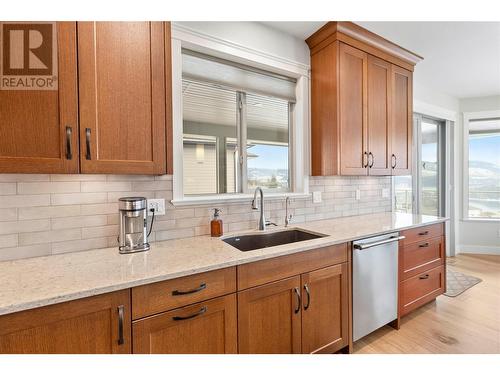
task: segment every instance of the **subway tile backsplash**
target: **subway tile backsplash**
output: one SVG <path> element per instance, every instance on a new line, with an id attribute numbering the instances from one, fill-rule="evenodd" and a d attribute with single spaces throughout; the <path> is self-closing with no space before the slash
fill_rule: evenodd
<path id="1" fill-rule="evenodd" d="M 172 198 L 172 176 L 83 175 L 11 174 L 0 174 L 0 261 L 117 246 L 118 224 L 118 198 L 131 195 L 166 199 L 166 216 L 157 216 L 150 242 L 209 234 L 209 223 L 214 205 L 205 205 L 174 208 L 169 202 Z M 312 203 L 312 197 L 291 199 L 292 224 L 344 216 L 391 211 L 391 199 L 382 197 L 382 189 L 391 189 L 391 177 L 310 177 L 310 191 L 322 191 L 322 203 Z M 249 203 L 216 204 L 222 211 L 225 232 L 255 229 L 259 213 L 251 210 Z M 266 199 L 266 218 L 280 225 L 284 224 L 285 211 L 284 199 L 273 200 Z M 355 200 L 355 193 L 358 188 L 361 192 L 361 200 Z"/>

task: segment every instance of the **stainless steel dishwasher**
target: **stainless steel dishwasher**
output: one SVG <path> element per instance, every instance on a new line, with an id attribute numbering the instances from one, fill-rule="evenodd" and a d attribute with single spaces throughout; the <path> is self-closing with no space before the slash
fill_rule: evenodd
<path id="1" fill-rule="evenodd" d="M 397 318 L 398 298 L 398 241 L 403 238 L 398 232 L 364 239 L 353 242 L 353 342 L 363 337 Z"/>

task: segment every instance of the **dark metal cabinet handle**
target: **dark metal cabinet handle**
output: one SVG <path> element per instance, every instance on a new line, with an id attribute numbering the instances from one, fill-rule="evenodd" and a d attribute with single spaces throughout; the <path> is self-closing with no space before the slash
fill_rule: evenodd
<path id="1" fill-rule="evenodd" d="M 124 307 L 125 306 L 121 305 L 119 306 L 118 307 L 118 314 L 119 318 L 118 333 L 119 338 L 118 339 L 118 345 L 123 345 L 124 343 L 124 326 L 123 328 L 124 320 Z"/>
<path id="2" fill-rule="evenodd" d="M 418 278 L 423 280 L 424 279 L 428 279 L 429 278 L 429 274 L 428 274 L 421 276 Z"/>
<path id="3" fill-rule="evenodd" d="M 397 165 L 397 158 L 395 154 L 392 154 L 391 158 L 392 160 L 392 169 L 395 169 Z"/>
<path id="4" fill-rule="evenodd" d="M 297 298 L 297 306 L 293 313 L 297 314 L 300 310 L 301 306 L 301 298 L 300 293 L 298 288 L 294 288 L 294 292 Z"/>
<path id="5" fill-rule="evenodd" d="M 72 129 L 70 126 L 66 126 L 66 158 L 67 160 L 71 160 L 72 158 Z"/>
<path id="6" fill-rule="evenodd" d="M 307 310 L 309 308 L 311 300 L 310 292 L 309 288 L 307 284 L 304 284 L 304 289 L 306 293 L 307 297 L 307 302 L 304 306 L 304 310 Z"/>
<path id="7" fill-rule="evenodd" d="M 429 233 L 429 231 L 423 231 L 425 232 L 420 232 L 419 235 L 421 236 L 430 234 Z"/>
<path id="8" fill-rule="evenodd" d="M 86 138 L 86 158 L 87 160 L 91 160 L 91 149 L 90 145 L 91 137 L 91 130 L 90 128 L 86 128 L 85 130 Z"/>
<path id="9" fill-rule="evenodd" d="M 428 241 L 427 243 L 421 244 L 418 246 L 421 248 L 425 248 L 429 246 L 429 245 Z"/>
<path id="10" fill-rule="evenodd" d="M 373 167 L 374 163 L 374 156 L 372 152 L 369 152 L 368 156 L 371 157 L 371 162 L 368 167 L 371 168 Z"/>
<path id="11" fill-rule="evenodd" d="M 191 290 L 186 291 L 182 291 L 176 290 L 172 291 L 172 295 L 175 296 L 181 295 L 185 295 L 199 292 L 207 288 L 206 283 L 202 283 L 199 287 Z"/>
<path id="12" fill-rule="evenodd" d="M 197 312 L 191 315 L 187 316 L 174 316 L 172 319 L 175 321 L 179 321 L 184 320 L 191 319 L 203 314 L 207 311 L 207 307 L 204 306 Z"/>
<path id="13" fill-rule="evenodd" d="M 368 152 L 364 151 L 366 152 L 363 152 L 363 168 L 367 168 L 369 164 L 369 159 Z M 365 159 L 366 160 L 366 164 L 365 161 Z M 366 156 L 366 159 L 365 158 Z"/>

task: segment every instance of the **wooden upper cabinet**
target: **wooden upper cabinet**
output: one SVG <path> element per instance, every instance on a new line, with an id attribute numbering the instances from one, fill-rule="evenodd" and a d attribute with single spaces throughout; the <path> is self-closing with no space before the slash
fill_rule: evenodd
<path id="1" fill-rule="evenodd" d="M 340 48 L 339 90 L 340 104 L 339 118 L 340 126 L 340 171 L 342 175 L 366 175 L 367 171 L 364 153 L 367 149 L 367 118 L 366 114 L 367 100 L 367 54 L 357 49 L 341 43 Z"/>
<path id="2" fill-rule="evenodd" d="M 423 58 L 351 22 L 329 22 L 306 40 L 311 51 L 311 175 L 378 175 L 411 174 L 411 150 L 412 72 L 415 64 Z"/>
<path id="3" fill-rule="evenodd" d="M 57 77 L 56 90 L 0 90 L 0 173 L 78 173 L 79 164 L 78 155 L 78 106 L 77 75 L 76 23 L 72 22 L 57 22 L 54 30 L 56 37 L 57 61 L 52 63 L 52 73 L 50 78 Z M 23 49 L 22 42 L 17 48 Z"/>
<path id="4" fill-rule="evenodd" d="M 80 149 L 81 169 L 82 173 L 162 174 L 166 172 L 166 141 L 165 38 L 165 25 L 160 22 L 78 22 L 79 95 L 80 105 Z"/>
<path id="5" fill-rule="evenodd" d="M 369 152 L 368 159 L 368 170 L 370 175 L 391 175 L 391 167 L 390 163 L 391 159 L 390 145 L 391 130 L 390 126 L 391 116 L 391 88 L 392 84 L 391 77 L 391 64 L 379 58 L 369 55 L 368 58 L 368 84 L 367 89 L 368 101 L 368 105 L 367 109 L 368 113 L 367 150 Z"/>
<path id="6" fill-rule="evenodd" d="M 300 275 L 290 278 L 238 292 L 238 333 L 239 353 L 248 354 L 284 354 L 301 353 L 301 311 L 300 290 Z"/>
<path id="7" fill-rule="evenodd" d="M 6 315 L 0 317 L 0 354 L 106 354 L 119 353 L 124 354 L 131 353 L 131 325 L 130 302 L 130 289 L 120 291 L 20 312 Z"/>
<path id="8" fill-rule="evenodd" d="M 413 103 L 412 72 L 397 66 L 392 66 L 392 88 L 393 92 L 392 99 L 392 117 L 391 151 L 392 175 L 410 175 L 412 172 L 411 164 L 412 146 L 412 131 Z"/>
<path id="9" fill-rule="evenodd" d="M 222 354 L 226 353 L 237 354 L 237 311 L 236 294 L 231 294 L 226 296 L 210 300 L 138 320 L 133 322 L 133 352 L 141 354 Z"/>

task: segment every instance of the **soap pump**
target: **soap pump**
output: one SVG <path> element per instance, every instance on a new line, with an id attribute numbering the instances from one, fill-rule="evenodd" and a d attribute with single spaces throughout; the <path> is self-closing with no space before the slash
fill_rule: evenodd
<path id="1" fill-rule="evenodd" d="M 214 237 L 218 237 L 222 236 L 223 232 L 223 223 L 221 219 L 220 218 L 220 214 L 221 210 L 217 208 L 214 208 L 214 211 L 213 218 L 210 223 L 211 236 Z"/>

